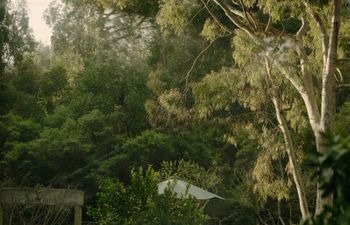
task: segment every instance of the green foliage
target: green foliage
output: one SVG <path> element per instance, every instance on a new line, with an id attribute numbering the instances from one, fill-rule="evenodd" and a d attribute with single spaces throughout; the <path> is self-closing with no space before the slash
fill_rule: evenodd
<path id="1" fill-rule="evenodd" d="M 7 72 L 4 81 L 4 89 L 1 90 L 0 95 L 2 99 L 2 106 L 1 113 L 4 114 L 11 112 L 15 113 L 23 117 L 35 119 L 37 121 L 42 121 L 45 113 L 54 111 L 54 110 L 62 101 L 64 93 L 67 89 L 68 84 L 65 70 L 59 67 L 47 68 L 50 70 L 46 71 L 37 64 L 36 63 L 34 57 L 27 55 L 21 62 L 17 63 L 16 68 Z"/>
<path id="2" fill-rule="evenodd" d="M 142 16 L 153 16 L 157 13 L 159 4 L 157 0 L 87 0 L 84 2 L 92 3 L 101 7 L 106 8 L 116 8 L 123 11 L 128 13 L 135 14 L 135 13 Z M 69 2 L 75 2 L 76 4 L 75 0 L 69 0 Z M 80 4 L 79 0 L 77 3 Z"/>
<path id="3" fill-rule="evenodd" d="M 22 142 L 28 142 L 35 139 L 39 136 L 41 130 L 41 126 L 33 121 L 28 119 L 24 119 L 16 115 L 12 114 L 8 114 L 0 117 L 0 138 L 0 148 L 3 154 L 8 151 L 17 143 Z"/>
<path id="4" fill-rule="evenodd" d="M 128 140 L 123 147 L 126 152 L 128 153 L 129 157 L 129 162 L 137 163 L 132 167 L 139 166 L 146 166 L 149 164 L 159 168 L 161 162 L 170 160 L 175 158 L 176 152 L 175 148 L 172 144 L 172 140 L 170 136 L 160 133 L 153 131 L 145 132 L 139 136 L 135 138 Z"/>
<path id="5" fill-rule="evenodd" d="M 233 83 L 239 82 L 238 77 L 234 75 L 232 70 L 228 69 L 224 69 L 219 72 L 213 72 L 207 75 L 199 82 L 193 85 L 193 93 L 195 100 L 195 105 L 196 113 L 199 118 L 206 118 L 210 117 L 216 113 L 222 111 L 227 111 L 226 112 L 231 110 L 236 100 L 236 93 L 232 86 Z M 226 96 L 233 96 L 229 98 Z"/>
<path id="6" fill-rule="evenodd" d="M 44 125 L 47 127 L 53 128 L 57 128 L 61 127 L 66 120 L 71 117 L 72 117 L 73 113 L 70 109 L 64 106 L 58 106 L 60 107 L 56 108 L 55 112 L 45 117 Z"/>
<path id="7" fill-rule="evenodd" d="M 304 224 L 317 225 L 346 225 L 350 220 L 350 175 L 349 177 L 350 171 L 349 167 L 350 159 L 350 152 L 349 137 L 345 138 L 341 138 L 340 136 L 328 137 L 328 145 L 327 152 L 310 155 L 310 164 L 317 168 L 315 176 L 318 176 L 323 190 L 323 197 L 328 197 L 333 195 L 333 206 L 327 206 L 321 214 L 307 222 Z"/>
<path id="8" fill-rule="evenodd" d="M 348 135 L 350 132 L 350 103 L 348 102 L 343 105 L 343 106 L 339 108 L 339 112 L 335 115 L 335 120 L 333 126 L 333 128 L 334 132 L 344 136 Z"/>
<path id="9" fill-rule="evenodd" d="M 39 78 L 38 74 L 39 72 L 39 68 L 35 66 L 33 62 L 29 57 L 28 59 L 18 65 L 16 73 L 12 81 L 17 90 L 30 95 L 37 95 L 39 90 Z"/>
<path id="10" fill-rule="evenodd" d="M 103 180 L 95 208 L 91 209 L 90 214 L 101 224 L 247 224 L 265 224 L 287 219 L 293 222 L 299 219 L 296 191 L 292 188 L 290 169 L 284 151 L 283 138 L 276 125 L 275 113 L 271 100 L 272 88 L 276 88 L 282 101 L 282 108 L 296 145 L 298 162 L 303 161 L 303 151 L 313 150 L 314 144 L 303 103 L 288 81 L 284 80 L 278 70 L 271 68 L 271 81 L 266 75 L 263 55 L 268 51 L 272 64 L 280 61 L 290 74 L 300 75 L 296 52 L 285 39 L 269 37 L 272 33 L 262 31 L 271 17 L 271 27 L 293 37 L 300 27 L 300 16 L 306 17 L 308 28 L 304 39 L 315 88 L 320 82 L 322 54 L 316 23 L 309 18 L 301 1 L 256 0 L 224 1 L 234 11 L 243 3 L 249 19 L 239 20 L 258 32 L 266 46 L 256 45 L 246 33 L 237 30 L 215 1 L 207 1 L 210 14 L 200 0 L 53 0 L 45 16 L 53 29 L 52 50 L 43 47 L 30 55 L 31 45 L 27 17 L 22 4 L 17 11 L 10 8 L 9 1 L 0 1 L 0 49 L 1 53 L 0 72 L 0 161 L 1 185 L 24 186 L 46 185 L 59 186 L 75 185 L 85 190 L 88 196 L 95 196 L 97 181 Z M 193 199 L 177 199 L 170 191 L 161 196 L 156 193 L 156 185 L 160 177 L 185 179 L 207 189 L 214 190 L 226 197 L 226 201 L 211 201 L 205 210 L 209 220 Z M 331 154 L 324 157 L 328 168 L 333 168 L 335 173 L 323 172 L 331 190 L 343 193 L 336 199 L 346 199 L 348 153 L 338 154 L 347 148 L 345 143 L 335 144 Z M 349 111 L 347 87 L 341 87 L 339 107 L 335 120 L 334 131 L 348 135 Z M 349 25 L 348 14 L 343 17 L 338 57 L 349 58 Z M 318 218 L 330 224 L 331 218 L 347 218 L 347 206 L 341 203 Z M 328 1 L 308 1 L 323 19 L 329 16 Z M 339 81 L 348 82 L 349 65 L 340 59 L 336 75 Z M 157 173 L 151 169 L 132 172 L 131 181 L 128 175 L 131 168 L 145 167 L 150 164 L 161 172 Z M 304 180 L 308 178 L 309 168 L 303 168 Z M 310 187 L 307 191 L 308 200 L 314 195 Z M 87 203 L 94 205 L 94 197 Z M 308 181 L 307 185 L 314 186 L 314 182 Z"/>
<path id="11" fill-rule="evenodd" d="M 80 56 L 84 64 L 86 64 L 92 59 L 101 40 L 99 38 L 99 32 L 97 32 L 98 26 L 97 21 L 99 17 L 96 7 L 90 4 L 84 4 L 79 7 L 73 7 L 69 3 L 62 5 L 60 0 L 51 2 L 49 7 L 46 12 L 45 17 L 48 24 L 53 28 L 52 43 L 55 52 L 59 54 L 65 54 L 65 52 L 72 52 Z M 74 23 L 70 22 L 74 20 Z"/>
<path id="12" fill-rule="evenodd" d="M 125 142 L 123 149 L 128 156 L 127 162 L 130 164 L 129 168 L 141 166 L 145 167 L 150 164 L 156 168 L 160 168 L 162 161 L 169 161 L 179 159 L 192 160 L 200 165 L 209 166 L 215 158 L 215 153 L 210 150 L 207 145 L 202 142 L 206 141 L 190 133 L 166 134 L 155 131 L 145 131 L 140 135 Z"/>
<path id="13" fill-rule="evenodd" d="M 147 52 L 146 48 L 153 34 L 153 22 L 147 18 L 135 15 L 135 13 L 144 14 L 152 13 L 151 5 L 156 4 L 156 1 L 131 1 L 99 0 L 86 0 L 82 1 L 70 0 L 55 0 L 51 2 L 45 14 L 45 18 L 47 22 L 53 29 L 52 42 L 56 60 L 65 61 L 74 67 L 87 66 L 94 60 L 96 56 L 104 57 L 107 55 L 113 57 L 117 56 L 130 61 L 129 59 L 144 58 Z M 139 11 L 131 14 L 122 12 L 120 8 L 127 12 L 139 9 Z M 74 61 L 67 61 L 66 57 L 73 57 Z M 140 8 L 141 5 L 151 6 L 148 8 Z M 124 2 L 128 5 L 124 8 Z"/>
<path id="14" fill-rule="evenodd" d="M 7 0 L 3 0 L 0 4 L 0 66 L 0 73 L 2 77 L 5 67 L 14 63 L 20 62 L 23 58 L 24 54 L 30 52 L 34 50 L 35 44 L 30 30 L 28 20 L 28 16 L 25 7 L 25 1 L 21 0 L 16 2 L 16 5 L 12 4 L 13 2 Z"/>
<path id="15" fill-rule="evenodd" d="M 73 120 L 67 120 L 61 128 L 45 128 L 41 133 L 39 138 L 28 143 L 20 143 L 14 150 L 17 155 L 5 158 L 6 165 L 11 169 L 8 174 L 19 179 L 24 179 L 20 182 L 26 183 L 39 182 L 45 184 L 49 184 L 54 177 L 57 176 L 68 173 L 81 166 L 87 161 L 87 155 L 92 146 L 91 143 L 85 142 L 83 133 L 79 131 L 78 124 Z M 22 177 L 18 175 L 22 173 L 27 174 L 27 177 Z M 24 163 L 18 163 L 18 161 L 22 161 Z"/>
<path id="16" fill-rule="evenodd" d="M 38 138 L 40 134 L 41 130 L 41 125 L 29 119 L 25 119 L 19 116 L 12 114 L 8 114 L 6 115 L 0 116 L 0 165 L 1 174 L 2 178 L 1 183 L 8 179 L 13 181 L 17 181 L 23 178 L 26 179 L 26 175 L 28 174 L 28 164 L 33 164 L 25 157 L 22 156 L 26 154 L 25 148 L 27 143 Z M 17 170 L 17 168 L 24 166 L 27 167 L 23 170 Z"/>
<path id="17" fill-rule="evenodd" d="M 158 9 L 158 1 L 154 0 L 142 0 L 144 1 L 139 0 L 111 0 L 113 1 L 115 2 L 116 6 L 123 10 L 127 12 L 137 13 L 141 15 L 148 16 L 154 16 Z M 110 1 L 112 1 L 110 0 L 107 0 L 107 2 Z"/>
<path id="18" fill-rule="evenodd" d="M 191 14 L 192 11 L 198 7 L 198 5 L 196 1 L 189 1 L 183 0 L 179 1 L 173 0 L 164 0 L 160 2 L 160 10 L 157 17 L 157 22 L 161 27 L 171 29 L 176 33 L 179 34 L 185 31 L 187 25 L 188 25 Z"/>
<path id="19" fill-rule="evenodd" d="M 222 170 L 219 166 L 215 165 L 207 169 L 204 168 L 195 163 L 188 161 L 182 160 L 174 161 L 162 162 L 161 167 L 160 174 L 162 178 L 167 179 L 181 179 L 196 185 L 206 190 L 212 190 L 218 186 L 222 181 L 221 174 L 221 170 Z"/>
<path id="20" fill-rule="evenodd" d="M 148 69 L 138 62 L 135 62 L 130 65 L 123 65 L 121 61 L 109 58 L 98 59 L 83 71 L 83 75 L 79 77 L 76 82 L 76 87 L 73 92 L 69 106 L 78 117 L 94 109 L 97 109 L 104 113 L 114 115 L 119 114 L 120 125 L 125 127 L 123 130 L 129 134 L 127 135 L 132 135 L 147 127 L 143 103 L 148 94 L 145 84 L 145 73 Z M 134 120 L 128 120 L 131 116 Z"/>
<path id="21" fill-rule="evenodd" d="M 44 73 L 42 77 L 40 82 L 41 90 L 41 94 L 46 97 L 56 95 L 66 87 L 67 83 L 67 73 L 65 69 L 61 67 L 57 66 L 52 68 L 51 69 L 51 70 L 46 73 Z"/>
<path id="22" fill-rule="evenodd" d="M 209 46 L 195 34 L 182 34 L 178 36 L 173 36 L 158 38 L 152 49 L 152 55 L 149 60 L 152 71 L 149 75 L 148 80 L 148 87 L 153 91 L 154 97 L 146 101 L 146 107 L 151 125 L 158 128 L 164 129 L 164 128 L 177 130 L 192 126 L 194 122 L 196 111 L 194 108 L 194 101 L 192 89 L 195 87 L 197 81 L 201 80 L 203 76 L 211 71 L 219 70 L 222 66 L 231 64 L 230 47 L 228 40 L 224 38 L 218 39 Z"/>
<path id="23" fill-rule="evenodd" d="M 339 135 L 334 137 L 328 137 L 327 151 L 323 153 L 315 153 L 310 159 L 313 166 L 317 167 L 317 171 L 315 175 L 319 177 L 321 183 L 324 190 L 324 197 L 328 196 L 333 194 L 335 203 L 350 203 L 350 195 L 349 190 L 350 186 L 350 179 L 349 174 L 350 170 L 348 166 L 347 166 L 350 161 L 350 154 L 349 137 L 345 138 L 341 138 Z"/>
<path id="24" fill-rule="evenodd" d="M 221 36 L 223 36 L 225 32 L 224 31 L 214 20 L 210 18 L 208 19 L 207 19 L 204 25 L 202 30 L 201 35 L 202 36 L 209 41 L 212 42 L 214 41 Z"/>
<path id="25" fill-rule="evenodd" d="M 0 23 L 4 25 L 0 27 L 0 55 L 0 72 L 2 73 L 5 67 L 5 62 L 4 55 L 5 57 L 4 51 L 5 43 L 8 41 L 9 37 L 9 32 L 7 26 L 5 26 L 5 24 L 8 24 L 8 22 L 6 18 L 8 14 L 7 9 L 8 11 L 7 1 L 3 0 L 5 1 L 1 1 L 0 6 Z"/>
<path id="26" fill-rule="evenodd" d="M 152 225 L 171 224 L 187 225 L 194 224 L 203 224 L 206 219 L 201 209 L 198 209 L 195 199 L 178 199 L 175 194 L 170 191 L 166 191 L 162 196 L 157 193 L 157 184 L 159 180 L 159 174 L 149 167 L 145 171 L 141 168 L 136 171 L 131 171 L 131 180 L 130 185 L 126 187 L 120 181 L 107 180 L 102 183 L 100 191 L 97 195 L 97 204 L 95 208 L 91 208 L 89 212 L 99 224 L 107 225 L 118 224 L 148 224 Z"/>

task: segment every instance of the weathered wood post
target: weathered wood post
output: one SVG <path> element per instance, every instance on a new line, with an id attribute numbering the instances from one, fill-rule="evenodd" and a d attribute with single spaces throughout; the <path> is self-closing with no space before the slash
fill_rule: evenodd
<path id="1" fill-rule="evenodd" d="M 82 207 L 80 206 L 75 206 L 75 210 L 74 221 L 74 225 L 82 225 Z"/>
<path id="2" fill-rule="evenodd" d="M 0 206 L 0 225 L 3 225 L 3 209 L 1 205 Z"/>

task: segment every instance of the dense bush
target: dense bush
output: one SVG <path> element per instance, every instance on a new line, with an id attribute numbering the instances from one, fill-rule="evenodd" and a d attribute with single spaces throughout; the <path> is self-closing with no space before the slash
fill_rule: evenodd
<path id="1" fill-rule="evenodd" d="M 163 195 L 159 195 L 157 191 L 157 186 L 159 174 L 149 167 L 147 170 L 140 169 L 136 171 L 131 171 L 131 182 L 129 186 L 126 186 L 122 183 L 116 180 L 108 179 L 103 182 L 100 187 L 100 191 L 97 195 L 97 202 L 96 207 L 90 209 L 89 213 L 100 225 L 158 225 L 198 225 L 202 224 L 206 221 L 206 217 L 203 213 L 202 209 L 198 207 L 196 200 L 191 198 L 187 199 L 178 199 L 175 194 L 168 190 Z"/>
<path id="2" fill-rule="evenodd" d="M 319 215 L 307 222 L 305 224 L 316 225 L 348 225 L 350 221 L 350 166 L 350 136 L 343 138 L 337 136 L 329 139 L 328 150 L 324 153 L 314 155 L 311 159 L 312 163 L 317 169 L 316 175 L 318 176 L 324 190 L 324 194 L 323 197 L 328 197 L 333 196 L 333 206 L 326 206 L 324 211 Z"/>

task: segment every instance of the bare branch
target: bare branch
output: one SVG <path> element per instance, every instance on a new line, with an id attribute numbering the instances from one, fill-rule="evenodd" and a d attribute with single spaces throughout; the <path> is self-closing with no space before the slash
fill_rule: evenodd
<path id="1" fill-rule="evenodd" d="M 201 0 L 203 4 L 207 10 L 210 15 L 219 26 L 227 32 L 231 34 L 233 31 L 223 24 L 221 22 L 217 17 L 211 10 L 207 3 L 206 4 L 205 0 Z"/>
<path id="2" fill-rule="evenodd" d="M 296 35 L 296 38 L 302 45 L 303 41 L 303 36 L 305 35 L 307 27 L 307 25 L 304 19 L 305 18 L 301 18 L 301 22 L 302 22 L 301 26 L 298 31 Z"/>
<path id="3" fill-rule="evenodd" d="M 213 44 L 219 37 L 217 37 L 217 38 L 204 48 L 197 56 L 193 62 L 189 70 L 186 75 L 186 77 L 185 94 L 188 90 L 188 83 L 190 75 L 192 72 L 197 62 L 200 58 Z"/>
<path id="4" fill-rule="evenodd" d="M 220 0 L 214 0 L 215 3 L 223 10 L 226 15 L 231 21 L 232 23 L 240 29 L 244 31 L 255 40 L 256 38 L 256 37 L 251 29 L 245 24 L 240 21 L 236 14 L 233 13 L 230 9 L 230 8 L 224 1 Z"/>
<path id="5" fill-rule="evenodd" d="M 243 1 L 241 0 L 240 0 L 242 7 L 245 17 L 249 24 L 257 29 L 257 27 L 255 21 L 252 16 L 252 15 L 247 13 L 247 9 Z"/>
<path id="6" fill-rule="evenodd" d="M 205 6 L 203 7 L 197 11 L 194 15 L 193 17 L 192 15 L 192 18 L 190 20 L 191 23 L 206 7 Z"/>
<path id="7" fill-rule="evenodd" d="M 268 29 L 269 31 L 272 23 L 272 18 L 273 17 L 269 16 L 268 23 L 267 23 L 265 28 L 265 32 L 268 32 Z"/>
<path id="8" fill-rule="evenodd" d="M 341 84 L 336 87 L 340 88 L 345 87 L 350 87 L 350 84 Z"/>

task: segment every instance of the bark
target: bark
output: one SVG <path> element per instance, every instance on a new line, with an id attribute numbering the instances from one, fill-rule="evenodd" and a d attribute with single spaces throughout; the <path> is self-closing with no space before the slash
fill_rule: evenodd
<path id="1" fill-rule="evenodd" d="M 328 51 L 327 56 L 324 72 L 322 78 L 322 89 L 321 110 L 320 133 L 321 134 L 317 134 L 319 139 L 318 144 L 318 151 L 322 152 L 326 152 L 324 136 L 322 134 L 331 133 L 331 124 L 335 110 L 335 94 L 336 90 L 334 74 L 336 68 L 337 52 L 339 35 L 340 25 L 340 16 L 341 6 L 342 0 L 334 0 L 333 3 L 332 24 L 328 47 Z M 323 211 L 324 205 L 332 203 L 332 198 L 322 198 L 323 191 L 318 183 L 316 206 L 316 215 Z"/>
<path id="2" fill-rule="evenodd" d="M 304 102 L 307 112 L 310 124 L 314 133 L 320 132 L 319 131 L 320 114 L 315 94 L 313 89 L 314 87 L 312 76 L 308 68 L 308 64 L 307 55 L 305 51 L 303 38 L 306 31 L 306 23 L 302 17 L 302 25 L 296 35 L 297 42 L 295 46 L 296 51 L 299 57 L 300 67 L 302 78 L 302 87 L 298 90 Z"/>
<path id="3" fill-rule="evenodd" d="M 272 62 L 280 71 L 292 84 L 300 94 L 304 102 L 307 112 L 309 121 L 315 137 L 317 150 L 320 152 L 326 151 L 325 146 L 325 142 L 323 134 L 330 132 L 331 123 L 335 109 L 335 81 L 334 74 L 336 67 L 338 41 L 340 25 L 340 11 L 342 0 L 333 0 L 333 7 L 331 33 L 328 35 L 325 25 L 320 16 L 312 9 L 307 1 L 303 1 L 309 15 L 314 19 L 319 30 L 321 39 L 323 60 L 321 110 L 319 108 L 319 104 L 316 96 L 314 92 L 314 86 L 311 73 L 308 69 L 308 65 L 307 56 L 305 52 L 303 41 L 303 37 L 306 25 L 302 19 L 303 23 L 295 38 L 293 38 L 283 32 L 277 30 L 271 26 L 265 24 L 261 24 L 255 29 L 244 23 L 239 15 L 230 9 L 229 5 L 222 0 L 213 0 L 219 6 L 234 25 L 239 29 L 247 33 L 256 44 L 264 46 L 264 42 L 260 38 L 259 34 L 272 35 L 279 38 L 293 41 L 297 53 L 299 57 L 301 78 L 291 74 L 278 62 Z M 330 198 L 326 199 L 322 199 L 322 191 L 319 184 L 317 186 L 316 214 L 320 213 L 326 204 L 331 202 Z M 288 134 L 285 138 L 288 146 Z M 301 203 L 301 211 L 304 206 Z M 301 194 L 299 197 L 304 198 Z M 260 27 L 264 27 L 261 31 Z M 267 55 L 271 59 L 273 58 Z"/>
<path id="4" fill-rule="evenodd" d="M 324 134 L 330 130 L 331 123 L 333 116 L 335 107 L 335 80 L 334 75 L 336 67 L 338 42 L 340 26 L 340 16 L 341 0 L 334 0 L 333 7 L 333 13 L 331 33 L 328 46 L 328 52 L 326 64 L 325 71 L 322 77 L 323 81 L 322 82 L 322 97 L 321 120 L 321 130 Z"/>
<path id="5" fill-rule="evenodd" d="M 302 219 L 304 220 L 308 219 L 310 215 L 307 201 L 303 183 L 299 166 L 296 159 L 296 151 L 292 140 L 290 131 L 286 120 L 283 114 L 282 109 L 282 101 L 278 89 L 274 84 L 273 79 L 271 73 L 271 67 L 269 63 L 267 58 L 265 58 L 265 65 L 268 77 L 270 81 L 272 88 L 271 87 L 272 93 L 272 99 L 274 106 L 277 120 L 279 124 L 280 129 L 283 134 L 290 166 L 294 181 L 297 191 L 300 209 L 302 215 Z"/>

